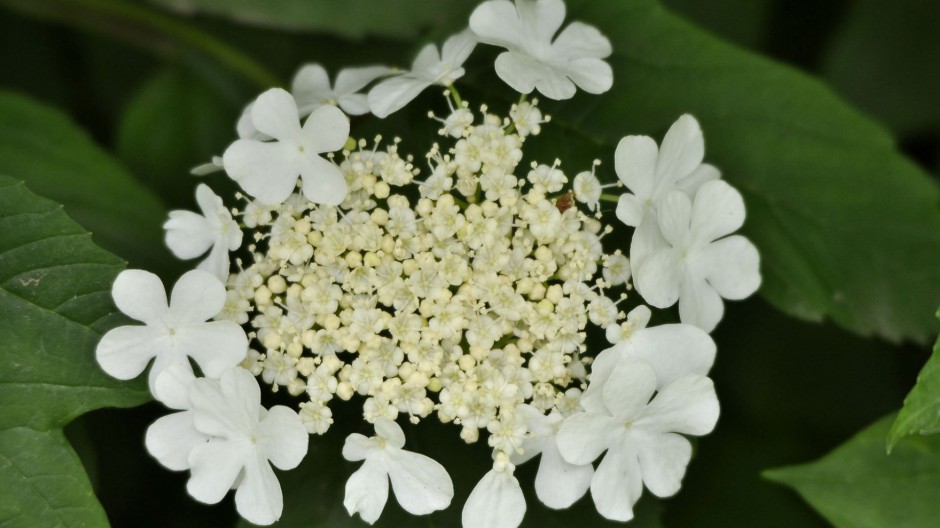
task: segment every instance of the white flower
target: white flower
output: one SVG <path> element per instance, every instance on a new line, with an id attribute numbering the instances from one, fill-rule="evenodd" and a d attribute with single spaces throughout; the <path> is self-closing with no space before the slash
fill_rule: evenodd
<path id="1" fill-rule="evenodd" d="M 158 376 L 155 383 L 154 396 L 168 407 L 181 411 L 161 417 L 148 427 L 145 438 L 145 445 L 148 451 L 164 466 L 171 470 L 178 471 L 189 469 L 188 455 L 196 446 L 208 441 L 210 437 L 200 432 L 195 428 L 189 395 L 189 390 L 195 378 L 192 371 L 178 365 L 173 365 Z"/>
<path id="2" fill-rule="evenodd" d="M 571 98 L 576 91 L 575 85 L 590 93 L 599 94 L 611 89 L 613 77 L 611 68 L 603 59 L 612 53 L 610 42 L 594 27 L 578 22 L 571 23 L 553 40 L 565 17 L 565 6 L 563 0 L 516 0 L 515 5 L 507 0 L 490 0 L 477 7 L 470 17 L 470 27 L 480 42 L 500 46 L 509 50 L 498 56 L 495 65 L 497 73 L 502 80 L 521 93 L 527 94 L 536 89 L 549 98 L 558 100 Z"/>
<path id="3" fill-rule="evenodd" d="M 195 258 L 205 253 L 211 247 L 208 257 L 198 264 L 197 268 L 212 273 L 222 281 L 227 280 L 230 266 L 229 252 L 239 248 L 242 241 L 242 233 L 229 211 L 218 196 L 205 184 L 200 184 L 196 190 L 196 200 L 203 214 L 199 215 L 190 211 L 178 210 L 169 212 L 169 220 L 162 225 L 166 232 L 166 244 L 177 258 L 187 260 Z"/>
<path id="4" fill-rule="evenodd" d="M 400 109 L 420 94 L 424 89 L 436 84 L 444 86 L 451 85 L 457 79 L 463 76 L 465 72 L 462 66 L 475 47 L 476 41 L 470 31 L 466 30 L 447 39 L 439 53 L 435 45 L 430 44 L 422 48 L 412 65 L 411 70 L 400 75 L 384 80 L 372 88 L 368 95 L 368 103 L 372 113 L 378 117 L 383 118 Z"/>
<path id="5" fill-rule="evenodd" d="M 322 158 L 318 154 L 340 150 L 348 139 L 349 121 L 339 109 L 333 106 L 322 106 L 313 111 L 302 127 L 299 123 L 299 113 L 293 97 L 283 89 L 271 89 L 259 96 L 252 106 L 251 117 L 255 128 L 277 141 L 265 142 L 253 139 L 239 139 L 228 147 L 223 156 L 223 163 L 228 174 L 248 193 L 265 205 L 275 205 L 283 202 L 293 193 L 299 175 L 303 182 L 302 188 L 304 196 L 312 202 L 327 205 L 337 205 L 345 199 L 348 189 L 344 176 L 335 164 Z"/>
<path id="6" fill-rule="evenodd" d="M 112 289 L 112 295 L 119 310 L 131 318 L 143 322 L 147 326 L 123 326 L 112 329 L 103 336 L 96 349 L 97 361 L 105 372 L 118 379 L 126 380 L 134 378 L 144 370 L 151 359 L 155 359 L 149 375 L 149 387 L 156 396 L 155 381 L 161 372 L 173 365 L 179 365 L 191 372 L 189 356 L 195 361 L 207 377 L 218 377 L 226 370 L 240 363 L 246 354 L 248 345 L 244 330 L 232 321 L 207 321 L 222 310 L 226 296 L 224 285 L 212 274 L 199 270 L 193 270 L 183 275 L 174 287 L 169 305 L 163 285 L 157 275 L 141 270 L 125 270 L 118 275 Z"/>
<path id="7" fill-rule="evenodd" d="M 493 467 L 476 485 L 468 498 L 462 511 L 462 528 L 516 528 L 521 524 L 526 510 L 525 499 L 518 481 L 513 475 L 515 466 L 508 461 L 508 457 L 502 453 L 498 453 Z"/>
<path id="8" fill-rule="evenodd" d="M 743 201 L 739 193 L 724 181 L 717 180 L 706 183 L 697 191 L 694 204 L 686 194 L 678 191 L 669 194 L 659 207 L 659 227 L 667 245 L 653 252 L 639 268 L 635 279 L 637 290 L 651 305 L 661 308 L 672 306 L 678 298 L 681 320 L 711 332 L 723 315 L 722 297 L 736 300 L 745 298 L 757 290 L 761 282 L 758 251 L 750 241 L 740 235 L 728 236 L 743 224 L 745 213 Z"/>
<path id="9" fill-rule="evenodd" d="M 611 372 L 611 381 L 603 386 L 603 401 L 584 406 L 587 412 L 576 414 L 565 420 L 558 434 L 558 447 L 563 457 L 572 464 L 589 464 L 606 450 L 606 455 L 596 470 L 591 483 L 591 493 L 599 513 L 610 520 L 625 521 L 633 518 L 632 507 L 642 492 L 643 483 L 656 496 L 667 497 L 677 493 L 691 455 L 691 443 L 679 434 L 704 435 L 713 429 L 719 414 L 718 402 L 711 379 L 695 374 L 686 374 L 665 385 L 651 401 L 658 384 L 656 371 L 646 361 L 624 357 Z"/>
<path id="10" fill-rule="evenodd" d="M 649 254 L 664 244 L 656 222 L 657 207 L 667 194 L 677 189 L 686 192 L 691 197 L 704 182 L 721 177 L 716 168 L 702 163 L 704 155 L 704 141 L 699 124 L 692 115 L 684 114 L 674 123 L 666 134 L 660 149 L 653 139 L 647 136 L 625 136 L 619 143 L 615 153 L 615 170 L 619 178 L 631 192 L 620 195 L 616 211 L 617 216 L 624 224 L 637 228 L 631 242 L 630 257 L 634 277 L 641 264 Z"/>
<path id="11" fill-rule="evenodd" d="M 195 176 L 205 176 L 220 171 L 224 170 L 224 166 L 222 158 L 219 156 L 213 156 L 210 162 L 198 165 L 190 170 L 190 173 Z"/>
<path id="12" fill-rule="evenodd" d="M 368 524 L 373 524 L 381 514 L 388 496 L 388 483 L 390 479 L 396 498 L 404 510 L 416 515 L 422 515 L 446 508 L 453 498 L 453 484 L 445 469 L 438 463 L 429 457 L 402 449 L 405 441 L 404 433 L 398 424 L 388 418 L 378 417 L 374 423 L 376 435 L 370 438 L 355 433 L 348 436 L 343 449 L 343 457 L 350 461 L 364 460 L 363 464 L 346 482 L 344 505 L 351 516 L 357 512 Z"/>
<path id="13" fill-rule="evenodd" d="M 556 441 L 556 437 L 563 421 L 563 415 L 557 411 L 546 415 L 530 405 L 519 405 L 515 411 L 524 417 L 529 433 L 522 445 L 523 455 L 513 455 L 512 462 L 517 465 L 523 463 L 537 455 L 541 455 L 539 466 L 535 481 L 535 488 L 538 498 L 547 506 L 554 509 L 563 509 L 570 506 L 587 492 L 594 472 L 591 464 L 575 465 L 568 462 L 561 457 Z"/>
<path id="14" fill-rule="evenodd" d="M 335 84 L 331 87 L 326 70 L 320 64 L 309 64 L 299 68 L 292 81 L 292 93 L 297 103 L 300 115 L 304 117 L 322 105 L 339 106 L 347 115 L 361 115 L 370 112 L 366 94 L 357 92 L 376 79 L 391 72 L 391 68 L 384 66 L 371 66 L 341 69 L 335 78 Z"/>
<path id="15" fill-rule="evenodd" d="M 266 411 L 260 404 L 260 389 L 255 378 L 244 369 L 234 368 L 225 372 L 218 381 L 201 378 L 194 381 L 190 391 L 194 424 L 197 430 L 212 437 L 208 442 L 195 447 L 187 457 L 192 474 L 187 484 L 187 491 L 199 501 L 211 504 L 219 502 L 231 488 L 236 487 L 235 500 L 238 513 L 251 523 L 265 525 L 275 522 L 281 515 L 283 504 L 281 488 L 270 464 L 283 470 L 294 469 L 307 453 L 308 434 L 296 412 L 284 406 L 275 406 Z"/>

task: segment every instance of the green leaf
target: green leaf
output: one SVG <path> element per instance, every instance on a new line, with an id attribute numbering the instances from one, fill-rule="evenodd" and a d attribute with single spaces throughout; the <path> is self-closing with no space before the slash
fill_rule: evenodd
<path id="1" fill-rule="evenodd" d="M 838 528 L 865 528 L 886 527 L 899 528 L 934 527 L 940 517 L 940 501 L 937 494 L 940 489 L 940 437 L 912 437 L 899 444 L 890 456 L 884 453 L 884 438 L 895 417 L 891 415 L 881 419 L 818 461 L 805 465 L 770 470 L 763 474 L 766 478 L 792 487 L 819 512 Z"/>
<path id="2" fill-rule="evenodd" d="M 153 269 L 168 260 L 169 253 L 163 245 L 161 227 L 166 215 L 165 208 L 154 195 L 134 181 L 130 174 L 90 140 L 87 135 L 57 110 L 22 96 L 0 91 L 0 173 L 13 174 L 25 181 L 39 194 L 66 205 L 68 215 L 92 233 L 96 243 L 137 265 Z M 191 184 L 186 174 L 180 176 L 181 183 Z"/>
<path id="3" fill-rule="evenodd" d="M 0 399 L 3 403 L 0 424 L 0 522 L 4 527 L 65 526 L 100 526 L 108 523 L 76 455 L 62 434 L 62 428 L 77 416 L 94 409 L 112 406 L 133 406 L 149 400 L 143 384 L 116 381 L 104 374 L 96 364 L 93 352 L 102 331 L 115 323 L 109 285 L 125 265 L 120 259 L 92 244 L 89 234 L 67 216 L 60 205 L 31 193 L 22 182 L 0 175 L 0 340 Z"/>
<path id="4" fill-rule="evenodd" d="M 940 432 L 940 338 L 933 348 L 933 353 L 918 375 L 916 384 L 904 400 L 904 404 L 890 430 L 888 436 L 887 447 L 889 454 L 894 447 L 903 437 L 914 434 L 926 435 Z"/>
<path id="5" fill-rule="evenodd" d="M 377 36 L 403 38 L 416 37 L 419 33 L 441 26 L 466 26 L 469 15 L 478 2 L 465 0 L 383 0 L 381 4 L 381 14 L 376 14 L 376 4 L 374 0 L 320 0 L 313 2 L 302 0 L 266 0 L 262 2 L 255 0 L 149 0 L 155 4 L 182 13 L 203 12 L 219 15 L 246 24 L 287 29 L 318 31 L 356 38 L 367 36 Z"/>
<path id="6" fill-rule="evenodd" d="M 582 0 L 569 2 L 571 17 L 597 25 L 613 42 L 614 89 L 600 97 L 580 93 L 573 101 L 543 105 L 554 120 L 537 140 L 554 148 L 550 156 L 582 161 L 571 170 L 584 170 L 592 157 L 602 158 L 604 178 L 615 181 L 612 159 L 616 144 L 624 135 L 642 133 L 659 138 L 679 115 L 690 112 L 701 121 L 706 141 L 706 160 L 722 169 L 724 178 L 741 190 L 749 213 L 743 231 L 759 247 L 764 281 L 760 292 L 776 307 L 789 314 L 816 322 L 829 317 L 842 327 L 864 336 L 877 335 L 893 341 L 912 339 L 924 341 L 937 333 L 938 323 L 931 315 L 940 299 L 940 268 L 935 263 L 940 251 L 940 196 L 936 183 L 897 151 L 886 131 L 845 104 L 820 82 L 792 69 L 733 47 L 669 13 L 653 0 Z"/>

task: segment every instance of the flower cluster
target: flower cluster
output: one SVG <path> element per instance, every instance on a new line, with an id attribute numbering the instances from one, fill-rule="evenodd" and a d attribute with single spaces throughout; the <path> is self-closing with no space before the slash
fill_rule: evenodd
<path id="1" fill-rule="evenodd" d="M 760 286 L 758 251 L 736 232 L 745 218 L 742 198 L 704 158 L 703 135 L 694 117 L 682 115 L 659 144 L 645 136 L 625 136 L 613 156 L 617 182 L 601 185 L 595 165 L 569 172 L 560 160 L 529 160 L 524 149 L 550 122 L 531 92 L 556 100 L 611 89 L 610 43 L 597 29 L 576 21 L 561 29 L 566 13 L 562 0 L 490 0 L 476 7 L 464 32 L 422 49 L 408 71 L 373 65 L 340 71 L 333 84 L 321 65 L 303 66 L 288 91 L 272 88 L 249 104 L 237 125 L 239 139 L 196 174 L 223 170 L 242 190 L 231 208 L 204 183 L 195 192 L 201 212 L 173 211 L 165 226 L 168 248 L 182 260 L 208 256 L 176 284 L 169 304 L 159 278 L 140 270 L 123 271 L 113 286 L 117 308 L 145 325 L 118 327 L 104 336 L 96 353 L 103 370 L 123 380 L 138 376 L 153 358 L 149 383 L 153 396 L 175 412 L 156 421 L 147 432 L 146 447 L 168 469 L 192 473 L 187 488 L 194 499 L 215 504 L 233 487 L 238 513 L 255 524 L 270 524 L 281 516 L 284 501 L 272 467 L 295 468 L 306 455 L 309 436 L 329 433 L 336 405 L 359 405 L 375 436 L 349 435 L 341 454 L 362 466 L 346 482 L 344 506 L 371 524 L 380 517 L 391 487 L 400 506 L 420 516 L 449 507 L 455 491 L 445 467 L 426 456 L 406 450 L 402 422 L 411 427 L 429 418 L 454 424 L 464 442 L 485 440 L 492 449 L 493 467 L 476 485 L 463 508 L 464 527 L 516 527 L 527 509 L 514 468 L 540 455 L 535 491 L 549 508 L 566 508 L 590 491 L 599 513 L 610 519 L 628 521 L 644 487 L 662 498 L 678 492 L 692 448 L 685 435 L 707 435 L 718 420 L 718 403 L 709 374 L 716 348 L 708 334 L 722 318 L 723 300 L 745 298 Z M 348 115 L 389 116 L 435 84 L 446 89 L 448 113 L 440 118 L 439 140 L 416 156 L 405 153 L 406 140 L 351 139 Z M 478 42 L 506 48 L 496 60 L 496 74 L 523 97 L 503 114 L 461 100 L 455 85 Z M 620 306 L 633 288 L 651 306 L 664 309 L 678 303 L 681 323 L 650 326 L 651 310 L 641 303 L 627 314 Z M 616 202 L 616 218 L 634 230 L 629 249 L 606 238 L 615 228 L 605 223 L 603 200 Z M 297 407 L 262 407 L 259 381 L 300 398 Z M 589 332 L 605 336 L 612 346 L 600 352 L 589 345 Z M 604 188 L 625 188 L 619 196 L 604 194 Z"/>

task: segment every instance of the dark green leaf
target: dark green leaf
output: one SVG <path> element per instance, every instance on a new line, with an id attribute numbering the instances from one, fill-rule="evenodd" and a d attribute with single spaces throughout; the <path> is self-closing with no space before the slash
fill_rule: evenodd
<path id="1" fill-rule="evenodd" d="M 166 214 L 164 207 L 151 193 L 135 182 L 125 170 L 90 140 L 87 135 L 56 110 L 24 97 L 10 93 L 0 93 L 0 173 L 15 174 L 38 193 L 66 205 L 67 214 L 92 233 L 97 243 L 138 265 L 152 269 L 169 256 L 163 244 L 161 226 Z"/>
<path id="2" fill-rule="evenodd" d="M 940 517 L 940 437 L 912 437 L 899 444 L 890 456 L 884 452 L 884 439 L 894 419 L 893 414 L 880 420 L 820 460 L 810 464 L 766 471 L 766 477 L 794 488 L 809 503 L 838 528 L 865 528 L 886 527 L 899 528 L 934 527 Z"/>
<path id="3" fill-rule="evenodd" d="M 940 338 L 933 348 L 933 353 L 919 374 L 915 385 L 905 399 L 904 404 L 890 430 L 887 445 L 889 453 L 903 437 L 914 434 L 931 434 L 940 432 Z"/>
<path id="4" fill-rule="evenodd" d="M 66 216 L 61 206 L 31 193 L 22 182 L 0 175 L 0 367 L 0 401 L 4 402 L 0 420 L 0 524 L 12 527 L 59 526 L 99 526 L 107 522 L 75 454 L 62 435 L 62 428 L 77 416 L 94 409 L 111 406 L 131 406 L 147 401 L 148 395 L 140 383 L 119 382 L 105 375 L 96 364 L 93 352 L 102 331 L 114 322 L 109 285 L 125 265 L 119 258 L 94 246 L 88 233 Z"/>

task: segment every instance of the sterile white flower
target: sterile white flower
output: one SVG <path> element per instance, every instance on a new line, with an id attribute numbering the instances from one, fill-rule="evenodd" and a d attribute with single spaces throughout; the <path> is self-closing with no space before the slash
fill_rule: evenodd
<path id="1" fill-rule="evenodd" d="M 187 487 L 188 492 L 199 501 L 211 504 L 219 502 L 231 488 L 236 487 L 235 500 L 239 514 L 252 523 L 263 525 L 273 524 L 280 516 L 283 506 L 282 491 L 270 464 L 283 470 L 294 469 L 307 453 L 308 434 L 296 412 L 284 406 L 275 406 L 268 410 L 261 407 L 259 386 L 255 378 L 243 369 L 236 367 L 225 372 L 219 380 L 200 378 L 193 382 L 190 391 L 194 424 L 197 430 L 212 437 L 209 441 L 194 448 L 188 458 L 191 474 Z"/>
<path id="2" fill-rule="evenodd" d="M 247 336 L 239 325 L 231 321 L 207 321 L 222 310 L 226 296 L 224 285 L 213 274 L 200 270 L 193 270 L 183 275 L 175 284 L 169 304 L 162 283 L 156 275 L 142 270 L 125 270 L 118 275 L 112 288 L 112 295 L 119 310 L 131 318 L 143 322 L 146 326 L 123 326 L 112 329 L 103 336 L 96 349 L 97 361 L 105 372 L 118 379 L 129 380 L 143 372 L 150 360 L 154 359 L 149 376 L 149 387 L 155 395 L 155 381 L 161 372 L 173 365 L 178 365 L 192 372 L 188 358 L 192 357 L 206 376 L 217 377 L 243 360 L 248 348 Z"/>
<path id="3" fill-rule="evenodd" d="M 637 291 L 652 305 L 661 308 L 672 306 L 678 298 L 681 320 L 711 332 L 723 315 L 723 298 L 736 300 L 745 298 L 756 291 L 761 281 L 759 270 L 759 254 L 751 242 L 741 235 L 728 236 L 743 225 L 745 210 L 740 193 L 723 181 L 715 180 L 702 185 L 696 194 L 694 202 L 685 193 L 677 191 L 670 193 L 660 204 L 658 213 L 659 227 L 667 245 L 653 252 L 639 268 L 635 278 Z"/>
<path id="4" fill-rule="evenodd" d="M 523 453 L 512 455 L 512 461 L 516 466 L 523 463 L 538 455 L 542 455 L 535 481 L 535 488 L 538 498 L 547 506 L 554 509 L 562 509 L 570 506 L 587 492 L 594 472 L 591 464 L 575 465 L 568 462 L 561 457 L 556 441 L 556 437 L 563 421 L 563 415 L 556 411 L 547 415 L 530 405 L 519 405 L 516 410 L 526 421 L 528 435 L 521 446 Z"/>
<path id="5" fill-rule="evenodd" d="M 331 86 L 326 70 L 320 64 L 307 64 L 300 68 L 293 78 L 291 91 L 295 99 L 301 116 L 309 115 L 313 110 L 323 105 L 339 106 L 347 115 L 361 115 L 370 112 L 366 93 L 356 93 L 376 79 L 393 71 L 390 67 L 382 66 L 370 66 L 341 69 L 335 79 L 335 83 Z"/>
<path id="6" fill-rule="evenodd" d="M 400 109 L 416 97 L 425 89 L 433 85 L 449 86 L 457 79 L 463 76 L 465 72 L 462 66 L 476 46 L 476 39 L 468 29 L 447 39 L 439 52 L 435 45 L 430 44 L 422 48 L 412 64 L 411 70 L 379 82 L 368 93 L 368 103 L 372 113 L 378 117 L 383 118 Z"/>
<path id="7" fill-rule="evenodd" d="M 154 396 L 168 407 L 180 411 L 161 417 L 148 427 L 145 438 L 145 445 L 149 453 L 164 466 L 171 470 L 178 471 L 189 469 L 188 455 L 196 446 L 208 441 L 210 437 L 200 432 L 195 428 L 189 395 L 189 389 L 196 378 L 192 371 L 179 365 L 173 365 L 158 376 L 155 383 Z"/>
<path id="8" fill-rule="evenodd" d="M 697 374 L 686 374 L 673 380 L 660 389 L 654 398 L 658 383 L 656 371 L 646 361 L 629 357 L 621 359 L 611 373 L 610 381 L 603 386 L 603 400 L 585 405 L 586 412 L 575 414 L 565 420 L 558 434 L 558 447 L 563 457 L 572 464 L 589 464 L 607 450 L 591 481 L 591 494 L 599 513 L 609 519 L 625 522 L 633 518 L 633 506 L 642 493 L 643 483 L 655 496 L 668 497 L 677 492 L 691 456 L 691 443 L 679 434 L 700 435 L 710 433 L 717 421 L 719 409 L 712 381 L 708 378 Z"/>
<path id="9" fill-rule="evenodd" d="M 347 141 L 349 130 L 349 120 L 338 108 L 329 105 L 316 108 L 301 128 L 298 109 L 292 95 L 281 89 L 272 89 L 262 93 L 252 105 L 251 118 L 256 129 L 276 140 L 268 142 L 251 139 L 239 139 L 227 148 L 223 156 L 223 162 L 227 173 L 248 193 L 265 205 L 275 205 L 284 202 L 294 190 L 298 176 L 302 179 L 303 194 L 310 202 L 328 205 L 339 205 L 345 198 L 348 191 L 346 180 L 337 166 L 318 155 L 341 149 Z"/>
<path id="10" fill-rule="evenodd" d="M 612 53 L 610 42 L 596 28 L 580 22 L 573 22 L 558 34 L 565 17 L 565 3 L 561 0 L 516 0 L 515 5 L 507 0 L 490 0 L 477 7 L 470 17 L 470 27 L 480 42 L 500 46 L 509 50 L 498 56 L 495 65 L 497 73 L 502 80 L 521 93 L 527 94 L 536 89 L 549 98 L 558 100 L 571 98 L 576 93 L 576 86 L 590 93 L 599 94 L 609 90 L 613 80 L 612 68 L 603 59 Z"/>
<path id="11" fill-rule="evenodd" d="M 196 198 L 203 215 L 184 210 L 174 210 L 169 213 L 169 220 L 162 225 L 166 232 L 166 243 L 175 256 L 183 260 L 197 258 L 211 248 L 209 255 L 196 267 L 213 274 L 221 280 L 226 281 L 229 275 L 230 260 L 229 252 L 238 249 L 242 242 L 242 232 L 223 202 L 206 184 L 200 184 L 196 190 Z"/>
<path id="12" fill-rule="evenodd" d="M 427 456 L 402 449 L 405 442 L 404 433 L 398 424 L 386 417 L 378 417 L 374 424 L 376 436 L 369 438 L 357 433 L 348 436 L 343 449 L 343 457 L 350 461 L 364 460 L 363 464 L 348 480 L 345 489 L 344 505 L 351 516 L 357 512 L 364 521 L 373 524 L 379 517 L 387 500 L 389 479 L 396 498 L 404 510 L 416 515 L 422 515 L 446 508 L 453 498 L 453 483 L 443 466 Z"/>
<path id="13" fill-rule="evenodd" d="M 509 462 L 508 457 L 502 453 L 498 453 L 493 467 L 475 486 L 467 500 L 462 511 L 462 528 L 516 528 L 521 524 L 526 510 L 526 502 L 518 481 L 513 474 L 515 466 Z"/>

